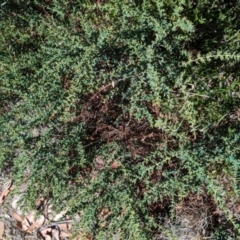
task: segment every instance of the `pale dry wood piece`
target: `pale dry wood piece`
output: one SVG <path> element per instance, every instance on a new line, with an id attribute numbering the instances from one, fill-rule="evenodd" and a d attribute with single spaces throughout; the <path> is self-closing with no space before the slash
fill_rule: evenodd
<path id="1" fill-rule="evenodd" d="M 111 81 L 113 82 L 111 84 L 114 89 L 115 87 L 115 81 Z"/>
<path id="2" fill-rule="evenodd" d="M 62 218 L 63 218 L 65 214 L 66 214 L 69 209 L 69 208 L 64 209 L 64 210 L 57 214 L 54 210 L 54 206 L 51 204 L 47 206 L 46 209 L 47 214 L 46 214 L 48 218 L 50 221 L 54 221 L 54 222 L 58 221 Z"/>
<path id="3" fill-rule="evenodd" d="M 13 182 L 10 178 L 10 180 L 6 182 L 3 186 L 2 192 L 3 191 L 4 191 L 11 188 L 12 186 Z"/>
<path id="4" fill-rule="evenodd" d="M 11 205 L 14 210 L 18 215 L 22 215 L 23 214 L 22 210 L 23 202 L 19 201 L 23 198 L 23 194 L 19 194 L 17 195 L 16 195 L 13 197 Z"/>
<path id="5" fill-rule="evenodd" d="M 5 228 L 4 222 L 0 222 L 0 240 L 4 239 L 3 238 L 4 232 L 4 226 Z"/>

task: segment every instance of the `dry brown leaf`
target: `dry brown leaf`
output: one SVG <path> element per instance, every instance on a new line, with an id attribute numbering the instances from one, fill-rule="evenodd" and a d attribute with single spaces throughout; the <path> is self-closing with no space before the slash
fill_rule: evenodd
<path id="1" fill-rule="evenodd" d="M 60 231 L 56 229 L 52 229 L 52 240 L 60 240 L 59 236 L 60 238 Z"/>
<path id="2" fill-rule="evenodd" d="M 72 229 L 72 224 L 68 224 L 68 230 L 71 231 Z"/>
<path id="3" fill-rule="evenodd" d="M 44 240 L 50 239 L 51 240 L 52 228 L 48 227 L 50 228 L 46 228 L 39 231 L 40 234 L 42 238 L 46 239 Z"/>
<path id="4" fill-rule="evenodd" d="M 28 220 L 28 221 L 30 225 L 34 223 L 35 221 L 36 211 L 31 211 L 28 215 L 27 214 L 25 218 Z"/>
<path id="5" fill-rule="evenodd" d="M 62 224 L 58 224 L 58 226 L 61 230 L 65 231 L 69 231 L 68 228 L 68 224 L 66 223 L 60 223 Z"/>
<path id="6" fill-rule="evenodd" d="M 62 238 L 66 238 L 71 237 L 72 234 L 70 232 L 71 224 L 63 223 L 59 224 L 58 225 L 61 230 L 60 237 Z"/>
<path id="7" fill-rule="evenodd" d="M 0 204 L 1 206 L 4 202 L 6 198 L 10 191 L 11 190 L 7 189 L 5 190 L 4 190 L 0 196 Z"/>
<path id="8" fill-rule="evenodd" d="M 15 212 L 12 212 L 10 213 L 11 215 L 16 221 L 21 223 L 23 220 L 21 216 Z"/>
<path id="9" fill-rule="evenodd" d="M 84 240 L 92 240 L 93 239 L 91 235 L 89 234 L 86 235 Z"/>
<path id="10" fill-rule="evenodd" d="M 16 225 L 18 229 L 22 231 L 22 222 L 17 221 L 17 224 Z"/>
<path id="11" fill-rule="evenodd" d="M 44 224 L 45 218 L 42 214 L 31 226 L 30 225 L 27 231 L 29 233 L 31 233 L 38 228 L 39 228 Z"/>
<path id="12" fill-rule="evenodd" d="M 5 228 L 4 222 L 0 222 L 0 239 L 3 239 L 4 231 L 4 226 Z"/>
<path id="13" fill-rule="evenodd" d="M 21 230 L 26 232 L 28 229 L 30 225 L 28 219 L 26 218 L 24 218 L 22 222 L 22 229 Z"/>
<path id="14" fill-rule="evenodd" d="M 48 240 L 52 240 L 52 237 L 49 235 L 45 235 L 47 236 L 43 239 Z"/>
<path id="15" fill-rule="evenodd" d="M 61 231 L 60 236 L 60 238 L 69 238 L 73 235 L 69 232 Z"/>
<path id="16" fill-rule="evenodd" d="M 114 161 L 111 165 L 111 169 L 115 170 L 116 169 L 120 167 L 121 165 L 118 161 Z"/>
<path id="17" fill-rule="evenodd" d="M 25 218 L 22 220 L 22 230 L 27 232 L 29 227 L 33 224 L 35 216 L 35 211 L 30 212 L 27 216 L 26 214 Z"/>

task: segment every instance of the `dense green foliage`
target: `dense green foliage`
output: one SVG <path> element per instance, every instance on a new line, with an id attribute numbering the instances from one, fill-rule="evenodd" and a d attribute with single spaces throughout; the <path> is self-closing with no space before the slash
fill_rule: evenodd
<path id="1" fill-rule="evenodd" d="M 112 234 L 120 232 L 122 239 L 151 239 L 157 231 L 163 231 L 161 210 L 168 208 L 174 219 L 174 205 L 191 193 L 208 193 L 237 228 L 237 222 L 228 214 L 227 203 L 239 197 L 240 166 L 239 157 L 240 85 L 240 17 L 240 1 L 195 1 L 191 0 L 171 1 L 145 0 L 135 1 L 33 0 L 10 0 L 0 5 L 0 149 L 0 168 L 15 178 L 15 183 L 29 182 L 27 193 L 28 203 L 33 205 L 38 196 L 52 198 L 59 210 L 68 206 L 71 213 L 83 211 L 81 226 L 98 239 L 110 239 Z M 108 209 L 111 214 L 106 218 L 99 217 L 103 209 Z"/>

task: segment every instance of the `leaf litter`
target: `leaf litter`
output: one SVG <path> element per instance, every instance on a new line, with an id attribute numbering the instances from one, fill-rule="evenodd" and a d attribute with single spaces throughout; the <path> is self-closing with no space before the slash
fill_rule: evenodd
<path id="1" fill-rule="evenodd" d="M 57 240 L 68 239 L 73 237 L 72 230 L 72 223 L 77 220 L 73 220 L 68 217 L 62 221 L 58 221 L 64 218 L 68 210 L 68 207 L 58 214 L 53 211 L 53 206 L 46 203 L 48 203 L 47 199 L 43 199 L 43 198 L 36 200 L 36 210 L 31 211 L 27 214 L 23 214 L 22 207 L 24 206 L 18 204 L 23 194 L 19 194 L 12 197 L 9 197 L 10 192 L 14 189 L 13 180 L 9 180 L 3 185 L 0 196 L 1 215 L 0 226 L 0 239 L 11 239 L 15 238 L 22 239 L 30 239 Z M 3 210 L 3 206 L 6 200 L 12 201 L 11 205 L 7 211 L 7 213 Z M 86 239 L 80 231 L 75 239 Z M 41 209 L 40 208 L 45 210 L 45 215 L 43 212 L 39 215 L 37 209 Z"/>

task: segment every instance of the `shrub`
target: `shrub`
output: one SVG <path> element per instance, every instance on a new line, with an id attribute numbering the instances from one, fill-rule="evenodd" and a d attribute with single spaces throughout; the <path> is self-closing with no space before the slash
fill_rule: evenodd
<path id="1" fill-rule="evenodd" d="M 1 138 L 0 164 L 3 172 L 8 170 L 19 186 L 23 182 L 29 183 L 26 196 L 28 205 L 33 207 L 36 199 L 40 197 L 51 198 L 59 210 L 68 206 L 71 213 L 83 210 L 81 225 L 97 239 L 107 239 L 117 232 L 125 239 L 150 239 L 163 228 L 162 219 L 164 209 L 169 209 L 173 219 L 174 205 L 193 192 L 200 193 L 205 190 L 227 214 L 227 202 L 239 197 L 239 63 L 240 56 L 239 33 L 239 1 L 183 1 L 73 1 L 38 0 L 32 1 L 12 0 L 1 4 L 0 8 L 1 26 L 0 50 L 1 64 L 0 68 L 1 80 L 0 92 L 1 104 L 0 126 Z M 107 217 L 101 217 L 104 209 L 108 211 Z M 227 186 L 222 180 L 227 179 Z"/>

